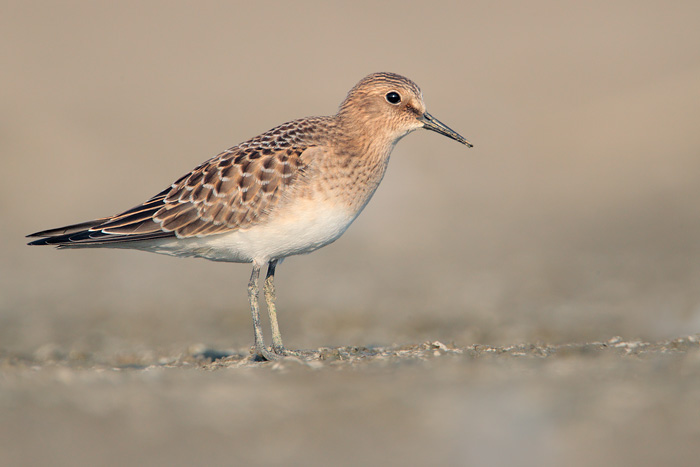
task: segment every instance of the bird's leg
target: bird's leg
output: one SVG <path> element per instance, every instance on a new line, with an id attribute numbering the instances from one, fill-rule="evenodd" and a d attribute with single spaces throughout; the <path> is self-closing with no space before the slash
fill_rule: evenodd
<path id="1" fill-rule="evenodd" d="M 284 355 L 288 352 L 284 348 L 278 323 L 275 303 L 276 299 L 274 284 L 274 277 L 277 260 L 273 260 L 269 262 L 264 285 L 264 291 L 270 322 L 272 334 L 272 351 L 279 355 Z"/>
<path id="2" fill-rule="evenodd" d="M 273 360 L 277 357 L 265 348 L 259 314 L 258 297 L 259 289 L 258 282 L 260 271 L 260 266 L 254 263 L 253 265 L 253 269 L 248 286 L 248 293 L 252 316 L 254 327 L 254 335 L 255 355 L 256 359 Z"/>

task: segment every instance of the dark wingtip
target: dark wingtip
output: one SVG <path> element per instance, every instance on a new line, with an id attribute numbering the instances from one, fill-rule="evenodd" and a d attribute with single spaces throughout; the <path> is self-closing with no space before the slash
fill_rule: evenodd
<path id="1" fill-rule="evenodd" d="M 47 238 L 39 238 L 41 239 L 31 241 L 26 244 L 28 245 L 45 245 L 46 243 Z M 35 232 L 25 236 L 25 238 L 46 237 L 42 235 L 41 236 L 41 232 Z"/>
<path id="2" fill-rule="evenodd" d="M 57 237 L 44 237 L 46 238 L 41 238 L 27 243 L 27 245 L 32 246 L 57 245 L 63 242 L 57 241 L 56 242 Z M 27 235 L 27 237 L 32 237 L 37 235 L 31 234 L 33 235 Z"/>

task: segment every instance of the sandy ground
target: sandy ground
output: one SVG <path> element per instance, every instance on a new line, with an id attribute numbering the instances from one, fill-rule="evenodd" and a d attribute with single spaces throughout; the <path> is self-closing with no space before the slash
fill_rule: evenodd
<path id="1" fill-rule="evenodd" d="M 700 456 L 699 375 L 700 286 L 700 4 L 696 1 L 596 1 L 577 4 L 537 0 L 530 2 L 296 2 L 271 5 L 266 2 L 3 2 L 0 18 L 0 400 L 0 465 L 247 465 L 412 464 L 485 465 L 693 465 Z M 397 144 L 386 178 L 366 210 L 338 242 L 311 255 L 287 259 L 276 275 L 280 325 L 289 348 L 317 349 L 311 357 L 257 365 L 246 360 L 252 333 L 246 295 L 249 267 L 122 251 L 60 251 L 26 247 L 24 234 L 115 213 L 143 201 L 204 160 L 245 139 L 293 118 L 334 113 L 350 86 L 373 71 L 395 71 L 420 84 L 429 112 L 475 143 L 471 150 L 435 134 L 417 131 Z"/>
<path id="2" fill-rule="evenodd" d="M 462 348 L 437 342 L 386 348 L 347 347 L 318 349 L 312 359 L 289 357 L 275 363 L 255 363 L 244 353 L 199 347 L 175 355 L 133 354 L 97 361 L 91 355 L 65 353 L 61 348 L 41 349 L 33 356 L 2 355 L 0 459 L 3 465 L 118 465 L 147 463 L 151 465 L 358 465 L 645 465 L 696 466 L 700 419 L 700 335 L 654 343 L 613 339 L 606 342 L 552 346 L 532 344 L 504 347 L 478 345 Z"/>

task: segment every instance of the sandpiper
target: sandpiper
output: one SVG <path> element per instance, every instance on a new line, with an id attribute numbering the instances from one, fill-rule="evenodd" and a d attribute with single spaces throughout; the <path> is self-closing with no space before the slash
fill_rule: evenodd
<path id="1" fill-rule="evenodd" d="M 28 245 L 54 245 L 60 248 L 129 248 L 182 257 L 198 257 L 216 261 L 253 263 L 253 271 L 247 288 L 254 327 L 254 358 L 261 360 L 272 360 L 291 353 L 283 345 L 276 315 L 274 281 L 275 268 L 285 257 L 312 252 L 331 243 L 341 236 L 368 203 L 384 176 L 392 149 L 401 138 L 419 128 L 429 129 L 472 147 L 466 139 L 427 113 L 421 91 L 413 81 L 394 73 L 374 73 L 364 78 L 352 88 L 334 116 L 304 118 L 283 124 L 227 150 L 203 163 L 145 202 L 117 215 L 34 233 L 27 237 L 42 237 Z M 264 345 L 258 302 L 260 269 L 267 264 L 267 272 L 263 288 L 271 325 L 272 345 L 269 349 Z"/>

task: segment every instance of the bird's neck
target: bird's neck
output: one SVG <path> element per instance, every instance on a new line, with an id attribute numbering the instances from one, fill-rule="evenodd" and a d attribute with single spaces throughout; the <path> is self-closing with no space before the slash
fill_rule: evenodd
<path id="1" fill-rule="evenodd" d="M 379 122 L 367 116 L 357 115 L 348 115 L 341 113 L 335 116 L 336 140 L 340 142 L 338 156 L 349 157 L 358 163 L 383 164 L 387 163 L 391 152 L 399 138 L 395 137 L 381 127 Z"/>

